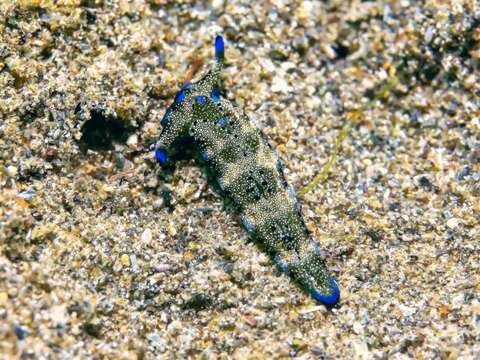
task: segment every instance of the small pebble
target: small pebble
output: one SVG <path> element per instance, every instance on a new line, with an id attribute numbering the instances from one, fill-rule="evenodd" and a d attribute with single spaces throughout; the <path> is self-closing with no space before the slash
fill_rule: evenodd
<path id="1" fill-rule="evenodd" d="M 5 305 L 7 304 L 8 298 L 8 294 L 5 292 L 1 292 L 0 295 L 0 305 L 6 306 Z"/>
<path id="2" fill-rule="evenodd" d="M 452 229 L 452 230 L 458 227 L 460 223 L 460 220 L 456 218 L 450 218 L 446 223 L 448 228 Z"/>
<path id="3" fill-rule="evenodd" d="M 31 189 L 29 189 L 19 194 L 20 197 L 25 200 L 28 201 L 32 200 L 36 195 L 35 191 Z"/>
<path id="4" fill-rule="evenodd" d="M 144 244 L 148 244 L 151 243 L 152 239 L 152 233 L 151 229 L 147 228 L 148 229 L 145 229 L 141 235 L 141 240 Z"/>
<path id="5" fill-rule="evenodd" d="M 243 317 L 244 320 L 248 325 L 252 327 L 256 327 L 257 325 L 257 321 L 253 316 L 247 315 Z"/>
<path id="6" fill-rule="evenodd" d="M 27 333 L 22 327 L 18 326 L 14 326 L 14 331 L 16 336 L 18 340 L 23 340 L 27 337 Z"/>
<path id="7" fill-rule="evenodd" d="M 161 340 L 161 336 L 157 333 L 151 333 L 147 335 L 147 339 L 151 342 L 154 343 L 159 343 Z"/>
<path id="8" fill-rule="evenodd" d="M 465 166 L 459 174 L 458 173 L 457 180 L 459 181 L 463 181 L 466 177 L 470 175 L 471 171 L 471 168 L 469 166 Z"/>
<path id="9" fill-rule="evenodd" d="M 171 224 L 168 228 L 168 234 L 173 237 L 174 236 L 175 236 L 177 232 L 174 226 L 172 225 Z"/>
<path id="10" fill-rule="evenodd" d="M 128 138 L 127 143 L 127 145 L 131 148 L 136 148 L 138 143 L 138 135 L 134 134 L 133 134 Z"/>
<path id="11" fill-rule="evenodd" d="M 11 165 L 9 166 L 7 166 L 6 171 L 7 169 L 7 174 L 11 177 L 15 177 L 18 173 L 18 171 L 16 167 Z"/>
<path id="12" fill-rule="evenodd" d="M 132 269 L 133 272 L 137 272 L 139 270 L 139 266 L 135 254 L 133 254 L 129 257 Z"/>
<path id="13" fill-rule="evenodd" d="M 127 254 L 123 254 L 121 257 L 121 262 L 124 267 L 129 267 L 131 264 L 130 258 Z"/>

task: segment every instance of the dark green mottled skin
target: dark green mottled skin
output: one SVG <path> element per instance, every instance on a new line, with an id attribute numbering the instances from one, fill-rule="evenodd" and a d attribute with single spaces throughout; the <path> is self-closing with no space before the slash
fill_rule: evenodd
<path id="1" fill-rule="evenodd" d="M 178 149 L 179 139 L 189 137 L 200 150 L 203 158 L 216 176 L 218 183 L 223 191 L 234 203 L 242 221 L 249 234 L 263 245 L 282 270 L 288 273 L 318 300 L 331 306 L 338 301 L 338 289 L 329 275 L 314 241 L 305 226 L 297 199 L 285 180 L 281 163 L 275 152 L 257 130 L 249 124 L 248 119 L 228 100 L 220 96 L 220 76 L 223 65 L 223 47 L 211 71 L 201 80 L 180 92 L 168 112 L 157 146 L 157 151 L 164 153 L 170 159 Z"/>

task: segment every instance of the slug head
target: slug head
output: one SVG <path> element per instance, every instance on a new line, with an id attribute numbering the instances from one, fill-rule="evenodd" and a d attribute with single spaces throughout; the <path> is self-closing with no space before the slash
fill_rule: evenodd
<path id="1" fill-rule="evenodd" d="M 219 34 L 215 41 L 215 57 L 213 67 L 202 79 L 195 83 L 187 83 L 176 95 L 173 102 L 167 110 L 161 121 L 163 128 L 156 150 L 156 157 L 162 166 L 166 165 L 169 157 L 169 152 L 177 149 L 170 149 L 173 142 L 178 139 L 187 134 L 192 122 L 196 120 L 208 119 L 216 117 L 216 105 L 219 105 L 221 94 L 221 82 L 220 77 L 224 62 L 224 44 L 223 39 Z"/>

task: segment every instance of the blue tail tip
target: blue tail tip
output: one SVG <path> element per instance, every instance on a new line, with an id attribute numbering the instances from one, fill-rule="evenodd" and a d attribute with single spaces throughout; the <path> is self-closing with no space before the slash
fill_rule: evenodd
<path id="1" fill-rule="evenodd" d="M 330 307 L 333 306 L 339 302 L 340 296 L 340 291 L 336 282 L 333 278 L 329 277 L 328 280 L 329 285 L 331 286 L 332 290 L 331 295 L 327 296 L 320 294 L 317 290 L 313 289 L 309 289 L 309 291 L 312 297 L 319 302 L 323 303 L 325 305 Z"/>
<path id="2" fill-rule="evenodd" d="M 205 96 L 201 95 L 199 95 L 195 97 L 195 99 L 196 103 L 202 106 L 206 105 L 207 104 L 207 100 Z"/>
<path id="3" fill-rule="evenodd" d="M 155 156 L 157 160 L 162 166 L 166 164 L 167 160 L 167 156 L 166 152 L 161 149 L 157 149 L 155 152 Z"/>
<path id="4" fill-rule="evenodd" d="M 223 60 L 224 58 L 224 41 L 222 36 L 218 34 L 215 40 L 215 57 L 218 59 Z"/>

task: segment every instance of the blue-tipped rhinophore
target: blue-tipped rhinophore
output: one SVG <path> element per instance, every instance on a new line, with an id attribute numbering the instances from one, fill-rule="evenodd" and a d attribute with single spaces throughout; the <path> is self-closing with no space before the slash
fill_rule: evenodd
<path id="1" fill-rule="evenodd" d="M 221 35 L 218 35 L 215 40 L 215 57 L 219 60 L 223 60 L 224 58 L 224 43 L 223 39 Z"/>
<path id="2" fill-rule="evenodd" d="M 155 155 L 157 160 L 162 166 L 166 164 L 167 160 L 167 156 L 166 152 L 161 149 L 157 149 L 155 152 Z"/>

